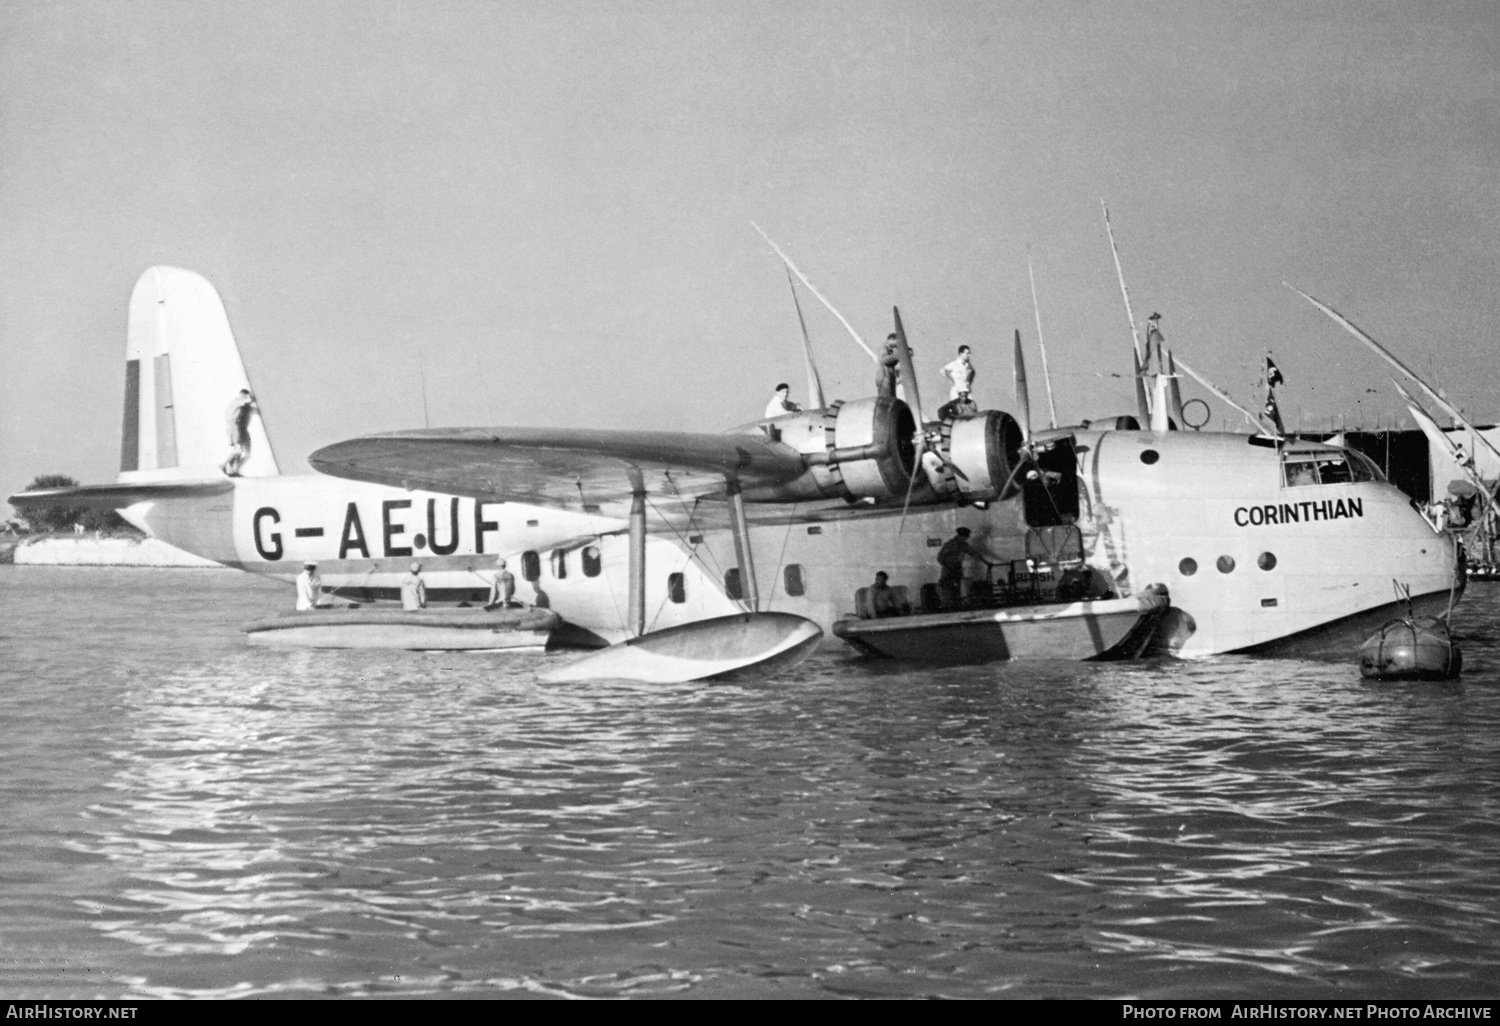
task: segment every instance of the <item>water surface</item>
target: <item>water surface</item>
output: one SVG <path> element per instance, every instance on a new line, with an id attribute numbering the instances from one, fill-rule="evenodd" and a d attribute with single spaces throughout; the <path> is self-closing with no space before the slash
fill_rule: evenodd
<path id="1" fill-rule="evenodd" d="M 250 650 L 238 627 L 289 602 L 290 589 L 233 572 L 1 567 L 0 584 L 0 996 L 507 996 L 1495 997 L 1500 947 L 1500 585 L 1474 585 L 1456 616 L 1468 669 L 1449 684 L 1367 684 L 1355 665 L 1241 659 L 1096 665 L 1037 663 L 930 672 L 821 656 L 788 679 L 717 685 L 538 684 L 538 656 Z"/>

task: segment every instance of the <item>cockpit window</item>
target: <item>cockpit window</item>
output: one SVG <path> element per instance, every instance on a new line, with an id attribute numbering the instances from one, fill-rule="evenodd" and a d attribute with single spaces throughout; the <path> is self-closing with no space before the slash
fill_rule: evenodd
<path id="1" fill-rule="evenodd" d="M 1304 454 L 1287 454 L 1283 460 L 1283 474 L 1284 484 L 1289 487 L 1319 484 L 1319 480 L 1316 460 Z"/>
<path id="2" fill-rule="evenodd" d="M 1286 487 L 1322 484 L 1337 484 L 1367 481 L 1379 481 L 1384 479 L 1379 470 L 1368 458 L 1352 450 L 1336 452 L 1288 452 L 1283 455 L 1283 480 Z"/>
<path id="3" fill-rule="evenodd" d="M 1347 450 L 1350 463 L 1350 468 L 1354 481 L 1373 481 L 1380 482 L 1386 480 L 1385 476 L 1378 466 L 1368 456 L 1353 450 Z"/>

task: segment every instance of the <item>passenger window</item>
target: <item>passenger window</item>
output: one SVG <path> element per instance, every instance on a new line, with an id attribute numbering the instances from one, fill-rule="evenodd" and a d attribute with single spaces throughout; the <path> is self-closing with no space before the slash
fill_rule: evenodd
<path id="1" fill-rule="evenodd" d="M 800 564 L 788 564 L 784 569 L 784 583 L 786 594 L 793 597 L 805 595 L 805 588 L 803 578 L 803 569 Z"/>
<path id="2" fill-rule="evenodd" d="M 727 570 L 724 577 L 725 591 L 729 598 L 738 600 L 743 598 L 742 582 L 739 568 L 732 568 Z"/>
<path id="3" fill-rule="evenodd" d="M 522 577 L 531 583 L 539 580 L 541 572 L 540 558 L 537 552 L 528 550 L 522 553 L 521 561 Z"/>
<path id="4" fill-rule="evenodd" d="M 668 596 L 671 601 L 678 604 L 684 603 L 686 598 L 685 589 L 685 577 L 683 573 L 678 572 L 669 574 L 667 584 Z"/>
<path id="5" fill-rule="evenodd" d="M 596 577 L 601 573 L 602 565 L 601 553 L 598 547 L 590 545 L 585 547 L 581 553 L 581 557 L 583 572 L 586 577 Z"/>
<path id="6" fill-rule="evenodd" d="M 552 551 L 550 560 L 552 573 L 555 579 L 565 579 L 567 575 L 567 551 L 560 549 Z"/>

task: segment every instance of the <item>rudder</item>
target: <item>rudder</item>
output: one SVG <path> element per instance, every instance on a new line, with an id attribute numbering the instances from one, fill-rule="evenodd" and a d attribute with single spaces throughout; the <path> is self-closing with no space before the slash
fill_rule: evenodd
<path id="1" fill-rule="evenodd" d="M 217 472 L 231 452 L 227 410 L 241 389 L 251 388 L 219 294 L 205 278 L 183 269 L 159 266 L 148 269 L 138 281 L 131 295 L 127 332 L 124 418 L 122 428 L 121 482 L 200 478 Z M 258 413 L 249 419 L 250 453 L 240 466 L 240 476 L 265 477 L 279 473 L 262 417 Z"/>

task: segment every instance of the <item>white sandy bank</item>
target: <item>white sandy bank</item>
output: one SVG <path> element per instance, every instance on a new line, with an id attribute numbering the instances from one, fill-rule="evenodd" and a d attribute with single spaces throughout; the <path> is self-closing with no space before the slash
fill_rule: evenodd
<path id="1" fill-rule="evenodd" d="M 83 537 L 49 537 L 23 543 L 16 548 L 13 561 L 18 564 L 47 565 L 187 567 L 222 568 L 219 564 L 176 548 L 154 538 L 136 539 L 125 537 Z"/>

